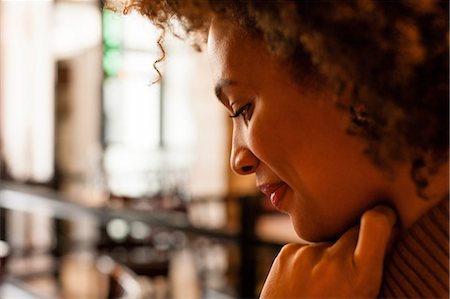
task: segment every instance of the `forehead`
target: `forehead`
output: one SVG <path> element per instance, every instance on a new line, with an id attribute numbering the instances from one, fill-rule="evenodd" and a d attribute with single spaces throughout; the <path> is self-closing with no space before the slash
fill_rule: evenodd
<path id="1" fill-rule="evenodd" d="M 244 77 L 247 76 L 252 76 L 263 69 L 267 71 L 274 66 L 275 59 L 269 52 L 263 40 L 255 37 L 247 33 L 241 28 L 226 19 L 213 19 L 209 31 L 207 52 L 214 79 L 239 79 L 231 77 L 238 76 Z"/>
<path id="2" fill-rule="evenodd" d="M 212 19 L 209 31 L 208 40 L 208 46 L 214 46 L 212 47 L 223 46 L 234 46 L 240 43 L 245 42 L 251 38 L 242 28 L 238 26 L 228 19 L 216 17 Z"/>

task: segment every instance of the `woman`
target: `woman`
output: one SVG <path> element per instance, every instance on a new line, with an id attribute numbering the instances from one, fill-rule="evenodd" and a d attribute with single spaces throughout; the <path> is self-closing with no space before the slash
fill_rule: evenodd
<path id="1" fill-rule="evenodd" d="M 324 297 L 448 297 L 448 46 L 448 3 L 433 1 L 267 1 L 141 1 L 130 2 L 128 8 L 136 8 L 161 28 L 170 28 L 174 17 L 179 19 L 190 37 L 206 37 L 216 94 L 233 118 L 233 142 L 230 162 L 234 171 L 243 175 L 255 173 L 258 188 L 269 197 L 276 208 L 289 215 L 299 237 L 315 243 L 305 246 L 291 244 L 284 247 L 274 262 L 261 293 L 262 298 Z"/>

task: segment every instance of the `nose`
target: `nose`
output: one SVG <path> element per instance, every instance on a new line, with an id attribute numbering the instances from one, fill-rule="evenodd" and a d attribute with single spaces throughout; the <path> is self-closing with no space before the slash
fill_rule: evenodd
<path id="1" fill-rule="evenodd" d="M 259 163 L 258 159 L 249 148 L 246 141 L 244 139 L 240 134 L 236 134 L 233 132 L 232 146 L 230 158 L 230 164 L 233 171 L 241 175 L 245 175 L 253 173 L 256 169 Z"/>

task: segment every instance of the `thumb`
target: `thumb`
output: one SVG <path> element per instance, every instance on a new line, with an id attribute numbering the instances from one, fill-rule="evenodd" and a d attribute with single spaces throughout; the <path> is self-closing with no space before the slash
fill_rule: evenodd
<path id="1" fill-rule="evenodd" d="M 381 206 L 381 205 L 367 211 L 363 215 L 362 214 L 358 239 L 354 254 L 354 260 L 356 268 L 360 271 L 374 271 L 374 269 L 382 269 L 386 252 L 390 243 L 393 238 L 396 225 L 397 217 L 393 209 L 387 206 Z"/>

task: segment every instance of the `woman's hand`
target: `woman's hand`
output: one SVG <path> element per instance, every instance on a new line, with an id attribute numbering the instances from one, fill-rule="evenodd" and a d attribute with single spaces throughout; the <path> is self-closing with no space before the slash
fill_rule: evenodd
<path id="1" fill-rule="evenodd" d="M 260 298 L 268 299 L 285 298 L 322 298 L 327 297 L 356 298 L 375 298 L 378 294 L 382 278 L 384 257 L 391 239 L 396 221 L 396 216 L 393 210 L 385 206 L 378 206 L 362 214 L 360 225 L 351 228 L 335 243 L 318 243 L 310 245 L 288 244 L 279 253 L 272 266 L 262 290 Z"/>

